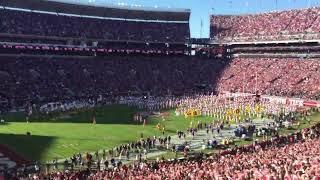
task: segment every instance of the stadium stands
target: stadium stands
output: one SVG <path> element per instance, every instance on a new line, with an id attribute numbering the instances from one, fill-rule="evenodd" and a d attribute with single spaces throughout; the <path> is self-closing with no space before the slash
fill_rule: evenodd
<path id="1" fill-rule="evenodd" d="M 0 89 L 1 94 L 10 99 L 25 101 L 31 98 L 34 102 L 59 100 L 80 97 L 96 96 L 102 94 L 137 93 L 149 93 L 155 95 L 163 95 L 169 92 L 176 94 L 181 94 L 193 92 L 206 92 L 211 91 L 220 92 L 224 91 L 239 92 L 245 92 L 294 97 L 315 99 L 319 99 L 320 91 L 320 59 L 276 58 L 236 58 L 231 61 L 225 60 L 201 59 L 202 58 L 183 56 L 129 56 L 121 56 L 117 55 L 106 57 L 47 57 L 43 56 L 19 57 L 1 57 L 0 78 L 2 82 Z"/>
<path id="2" fill-rule="evenodd" d="M 158 42 L 185 42 L 189 37 L 189 23 L 157 22 L 135 21 L 116 20 L 93 18 L 81 17 L 55 14 L 51 14 L 5 9 L 0 9 L 0 21 L 2 22 L 0 26 L 0 33 L 11 35 L 31 35 L 45 37 L 74 38 L 105 40 L 137 41 Z"/>
<path id="3" fill-rule="evenodd" d="M 289 96 L 315 99 L 319 98 L 320 84 L 320 63 L 319 59 L 313 59 L 285 58 L 235 58 L 225 70 L 221 76 L 220 80 L 218 82 L 218 91 L 222 91 L 247 92 L 283 96 Z"/>
<path id="4" fill-rule="evenodd" d="M 313 39 L 320 39 L 320 17 L 319 19 L 320 8 L 318 7 L 316 8 L 311 8 L 299 10 L 294 10 L 275 12 L 271 12 L 254 15 L 215 15 L 211 16 L 211 37 L 215 39 L 215 40 L 228 42 L 233 41 L 271 41 L 280 40 Z"/>
<path id="5" fill-rule="evenodd" d="M 0 77 L 2 81 L 0 88 L 0 92 L 10 99 L 23 100 L 31 98 L 35 100 L 58 100 L 67 99 L 73 97 L 84 97 L 105 94 L 132 93 L 137 92 L 139 93 L 148 92 L 155 95 L 167 94 L 169 92 L 183 94 L 194 90 L 199 91 L 196 85 L 207 84 L 215 85 L 215 78 L 228 62 L 220 61 L 213 61 L 209 59 L 201 59 L 201 63 L 199 63 L 200 59 L 194 57 L 182 56 L 160 56 L 156 57 L 140 56 L 117 56 L 99 57 L 59 57 L 46 57 L 42 56 L 20 57 L 15 56 L 9 57 L 1 57 Z"/>
<path id="6" fill-rule="evenodd" d="M 189 38 L 189 12 L 144 12 L 137 10 L 79 6 L 77 10 L 72 10 L 73 5 L 68 5 L 60 11 L 58 7 L 63 7 L 61 3 L 47 2 L 53 5 L 37 9 L 51 11 L 51 13 L 0 7 L 0 83 L 0 110 L 7 110 L 47 102 L 53 102 L 95 97 L 102 95 L 111 96 L 124 95 L 152 95 L 159 96 L 171 94 L 176 95 L 204 93 L 217 93 L 226 91 L 252 93 L 311 99 L 320 99 L 320 58 L 282 58 L 273 52 L 283 48 L 283 52 L 297 56 L 306 52 L 318 53 L 319 46 L 297 45 L 289 48 L 285 45 L 271 46 L 236 46 L 230 50 L 221 45 L 215 49 L 208 45 L 200 48 L 197 53 L 203 56 L 212 53 L 215 58 L 203 58 L 196 56 L 186 56 L 187 47 L 185 43 Z M 270 140 L 258 142 L 252 145 L 225 150 L 209 158 L 204 159 L 154 163 L 140 162 L 132 165 L 114 166 L 110 169 L 100 170 L 80 170 L 60 172 L 53 172 L 46 176 L 38 172 L 27 177 L 26 173 L 14 173 L 8 176 L 32 179 L 125 179 L 129 177 L 135 179 L 308 179 L 320 177 L 319 140 L 320 124 L 291 135 L 274 137 Z M 308 9 L 273 12 L 254 15 L 230 16 L 211 16 L 211 37 L 220 42 L 240 41 L 299 40 L 320 38 L 320 8 L 308 8 Z M 239 57 L 225 58 L 230 54 L 245 51 L 252 53 L 272 53 L 279 57 L 268 58 L 254 57 Z M 98 47 L 79 44 L 81 40 L 90 42 L 99 41 Z M 31 8 L 34 0 L 26 0 L 25 8 Z M 11 0 L 7 5 L 15 6 L 18 0 Z M 11 42 L 22 42 L 25 44 L 13 46 Z M 92 14 L 81 14 L 90 12 L 91 8 L 98 10 Z M 39 45 L 37 41 L 48 43 Z M 75 13 L 67 16 L 66 12 Z M 45 4 L 41 1 L 39 7 Z M 156 44 L 149 46 L 149 42 Z M 202 44 L 207 43 L 206 38 Z M 106 9 L 111 10 L 104 13 Z"/>
<path id="7" fill-rule="evenodd" d="M 62 1 L 54 0 L 50 1 L 46 0 L 24 0 L 22 4 L 20 0 L 12 0 L 8 1 L 0 1 L 0 6 L 16 8 L 29 9 L 48 12 L 54 12 L 62 14 L 74 14 L 88 16 L 93 16 L 113 18 L 128 19 L 150 20 L 157 21 L 177 21 L 188 22 L 190 15 L 190 9 L 176 8 L 147 7 L 143 6 L 138 6 L 133 4 L 125 5 L 117 5 L 113 3 L 109 2 L 98 2 L 92 3 L 77 1 Z"/>

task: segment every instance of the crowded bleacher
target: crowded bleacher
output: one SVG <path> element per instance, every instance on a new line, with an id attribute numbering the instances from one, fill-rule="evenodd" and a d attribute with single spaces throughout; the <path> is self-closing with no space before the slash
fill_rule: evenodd
<path id="1" fill-rule="evenodd" d="M 175 112 L 181 115 L 191 108 L 196 108 L 209 118 L 215 108 L 228 105 L 226 98 L 219 104 L 211 99 L 214 95 L 226 93 L 250 93 L 250 104 L 254 110 L 256 101 L 255 97 L 261 95 L 320 100 L 320 57 L 298 56 L 311 52 L 317 55 L 319 46 L 297 45 L 290 48 L 284 45 L 254 47 L 238 46 L 230 47 L 220 46 L 214 49 L 209 45 L 199 50 L 195 56 L 191 56 L 190 50 L 186 44 L 190 38 L 188 12 L 182 13 L 184 18 L 168 19 L 151 15 L 139 15 L 140 20 L 133 16 L 122 19 L 115 15 L 108 17 L 92 17 L 54 12 L 39 12 L 24 9 L 8 8 L 3 5 L 0 9 L 0 111 L 29 107 L 51 102 L 65 103 L 67 108 L 74 109 L 86 107 L 93 108 L 98 97 L 109 97 L 113 100 L 118 99 L 120 103 L 152 111 L 159 111 L 163 109 L 176 108 Z M 37 172 L 28 173 L 16 169 L 3 173 L 5 177 L 20 179 L 87 179 L 91 180 L 106 179 L 318 179 L 320 175 L 320 123 L 298 132 L 284 136 L 275 135 L 268 140 L 256 141 L 251 145 L 222 149 L 217 153 L 205 158 L 187 159 L 182 160 L 149 162 L 140 160 L 129 165 L 110 163 L 101 168 L 74 169 L 72 168 L 45 173 L 35 168 Z M 234 42 L 320 39 L 320 7 L 307 9 L 272 12 L 253 15 L 214 15 L 210 18 L 212 39 L 220 43 Z M 296 105 L 278 106 L 272 104 L 265 108 L 269 114 L 280 114 L 280 110 L 287 110 L 291 113 L 297 110 Z M 257 130 L 252 124 L 248 126 L 240 126 L 234 132 L 236 137 L 241 138 L 243 134 L 253 137 Z M 287 53 L 291 53 L 292 57 L 279 56 L 264 58 L 256 54 L 267 52 L 276 51 L 283 47 Z M 144 141 L 140 146 L 159 143 L 164 146 L 169 139 L 154 138 Z M 246 54 L 242 51 L 253 53 L 252 57 L 234 56 L 233 52 Z M 141 115 L 137 113 L 137 122 L 146 124 Z M 241 106 L 245 104 L 234 101 L 227 106 Z M 217 55 L 213 57 L 206 56 L 210 51 Z M 119 153 L 124 153 L 120 145 Z M 181 130 L 177 134 L 185 135 Z M 126 145 L 125 150 L 131 149 Z M 19 42 L 17 46 L 11 44 Z M 50 112 L 44 108 L 43 112 Z M 181 99 L 174 101 L 176 97 Z"/>
<path id="2" fill-rule="evenodd" d="M 149 93 L 153 95 L 162 95 L 173 94 L 182 95 L 189 92 L 221 92 L 225 91 L 254 93 L 311 99 L 319 99 L 320 91 L 320 63 L 319 59 L 277 58 L 236 58 L 230 61 L 224 60 L 200 59 L 196 57 L 188 57 L 184 56 L 180 57 L 153 57 L 131 56 L 129 60 L 128 56 L 92 57 L 73 58 L 71 57 L 56 58 L 44 57 L 1 57 L 0 77 L 2 81 L 0 88 L 3 97 L 22 103 L 31 100 L 36 102 L 47 101 L 54 101 L 79 97 L 84 97 L 97 96 L 103 94 L 136 93 L 140 94 L 145 93 Z"/>
<path id="3" fill-rule="evenodd" d="M 221 91 L 247 92 L 273 95 L 317 99 L 319 98 L 320 82 L 320 63 L 319 59 L 310 59 L 288 58 L 235 58 L 229 65 L 222 74 L 218 82 L 218 90 Z"/>
<path id="4" fill-rule="evenodd" d="M 184 42 L 189 36 L 189 27 L 188 23 L 158 22 L 153 22 L 118 20 L 102 19 L 98 17 L 94 18 L 90 18 L 77 16 L 55 14 L 50 13 L 50 14 L 7 9 L 0 9 L 0 18 L 1 22 L 0 29 L 0 33 L 16 35 L 30 35 L 54 37 L 95 39 L 97 40 L 101 39 L 108 40 L 142 41 L 155 42 Z"/>
<path id="5" fill-rule="evenodd" d="M 245 15 L 215 15 L 211 16 L 211 37 L 221 42 L 239 41 L 243 42 L 248 41 L 271 41 L 282 40 L 313 39 L 320 39 L 319 29 L 320 31 L 320 20 L 319 16 L 320 8 L 318 7 L 312 8 L 274 12 L 268 12 L 259 14 Z"/>
<path id="6" fill-rule="evenodd" d="M 136 93 L 140 94 L 146 92 L 156 95 L 163 95 L 169 92 L 181 94 L 195 90 L 198 90 L 196 86 L 203 83 L 214 85 L 215 78 L 219 72 L 225 66 L 226 62 L 222 61 L 203 60 L 200 64 L 199 59 L 191 57 L 163 57 L 125 56 L 109 56 L 111 57 L 87 58 L 89 57 L 79 58 L 65 57 L 61 58 L 43 57 L 1 57 L 0 77 L 2 82 L 0 91 L 10 99 L 23 100 L 32 99 L 38 102 L 42 100 L 54 101 L 78 97 L 86 97 L 95 96 L 103 94 Z"/>

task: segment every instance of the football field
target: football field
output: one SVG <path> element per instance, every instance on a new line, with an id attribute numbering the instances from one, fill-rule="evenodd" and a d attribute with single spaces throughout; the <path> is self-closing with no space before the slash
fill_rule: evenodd
<path id="1" fill-rule="evenodd" d="M 190 121 L 193 121 L 195 125 L 198 121 L 205 122 L 211 122 L 213 118 L 207 117 L 194 117 L 191 119 L 187 119 L 183 116 L 176 116 L 173 110 L 169 110 L 161 115 L 149 118 L 145 126 L 138 124 L 133 121 L 133 115 L 140 110 L 123 105 L 114 105 L 97 108 L 95 109 L 96 119 L 96 124 L 93 124 L 93 110 L 86 110 L 52 115 L 30 119 L 29 123 L 26 122 L 25 117 L 22 113 L 13 113 L 5 116 L 5 124 L 0 125 L 0 135 L 1 143 L 7 146 L 22 156 L 30 160 L 43 162 L 52 160 L 56 158 L 61 159 L 70 157 L 74 154 L 80 152 L 80 153 L 93 152 L 97 150 L 108 149 L 112 148 L 118 145 L 127 143 L 139 139 L 142 132 L 145 137 L 160 136 L 162 133 L 155 127 L 159 123 L 165 127 L 165 134 L 175 134 L 177 130 L 186 130 L 190 125 Z M 27 132 L 31 132 L 30 136 L 26 135 Z"/>

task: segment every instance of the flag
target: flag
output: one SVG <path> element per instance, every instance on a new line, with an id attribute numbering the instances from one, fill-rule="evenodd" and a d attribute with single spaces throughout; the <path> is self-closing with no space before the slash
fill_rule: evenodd
<path id="1" fill-rule="evenodd" d="M 252 108 L 248 105 L 246 105 L 245 110 L 247 113 L 250 113 L 251 109 Z"/>
<path id="2" fill-rule="evenodd" d="M 189 109 L 183 114 L 185 114 L 185 118 L 189 117 L 200 116 L 201 114 L 200 110 L 193 109 Z"/>
<path id="3" fill-rule="evenodd" d="M 94 114 L 93 118 L 92 122 L 93 120 L 93 124 L 96 124 L 96 116 Z"/>
<path id="4" fill-rule="evenodd" d="M 240 115 L 240 109 L 238 107 L 236 110 L 235 108 L 235 113 L 236 115 Z"/>
<path id="5" fill-rule="evenodd" d="M 185 113 L 185 117 L 188 118 L 186 117 L 191 117 L 192 115 L 192 111 L 191 110 L 187 110 Z"/>
<path id="6" fill-rule="evenodd" d="M 161 126 L 159 122 L 156 126 L 157 129 L 160 130 Z"/>
<path id="7" fill-rule="evenodd" d="M 255 108 L 256 112 L 260 113 L 261 111 L 261 106 L 260 105 L 256 105 L 256 110 Z"/>
<path id="8" fill-rule="evenodd" d="M 232 109 L 228 109 L 226 112 L 226 116 L 229 117 L 230 117 L 234 114 L 233 113 Z"/>
<path id="9" fill-rule="evenodd" d="M 28 116 L 31 116 L 33 112 L 32 111 L 32 107 L 30 103 L 28 106 Z"/>

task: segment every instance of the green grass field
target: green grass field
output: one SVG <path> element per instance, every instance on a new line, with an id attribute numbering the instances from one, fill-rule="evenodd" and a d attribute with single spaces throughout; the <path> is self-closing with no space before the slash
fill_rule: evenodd
<path id="1" fill-rule="evenodd" d="M 153 117 L 149 119 L 146 126 L 139 124 L 135 124 L 132 119 L 133 115 L 139 109 L 120 105 L 115 106 L 110 106 L 102 107 L 95 109 L 97 125 L 92 123 L 92 110 L 77 112 L 71 112 L 60 115 L 57 114 L 30 120 L 30 123 L 26 123 L 24 115 L 20 113 L 9 114 L 5 116 L 6 124 L 0 126 L 0 134 L 1 144 L 5 144 L 22 156 L 30 160 L 34 160 L 43 162 L 52 160 L 56 158 L 60 159 L 67 158 L 78 152 L 84 153 L 104 149 L 109 149 L 115 146 L 139 139 L 142 131 L 145 137 L 162 134 L 155 128 L 158 122 L 165 125 L 166 129 L 166 134 L 174 134 L 178 129 L 183 130 L 189 127 L 190 123 L 190 119 L 186 119 L 182 116 L 177 117 L 172 110 L 168 110 L 164 122 L 161 117 Z M 213 118 L 207 117 L 193 117 L 194 125 L 199 121 L 206 122 L 211 122 Z M 31 136 L 26 135 L 27 131 L 31 132 Z"/>
<path id="2" fill-rule="evenodd" d="M 304 119 L 299 119 L 300 124 L 298 125 L 296 124 L 292 126 L 293 127 L 289 129 L 285 128 L 280 129 L 279 134 L 282 135 L 293 134 L 291 133 L 297 132 L 305 128 L 307 128 L 316 124 L 320 122 L 320 113 L 317 113 L 315 112 L 308 117 L 309 119 L 309 121 Z M 252 144 L 255 139 L 261 140 L 264 138 L 262 137 L 256 137 L 254 136 L 253 140 L 246 141 L 244 140 L 237 139 L 233 145 L 230 145 L 230 147 L 239 146 L 245 145 Z M 166 159 L 172 159 L 176 157 L 175 153 L 173 152 L 167 152 L 167 153 L 156 157 L 152 157 L 152 158 L 148 160 L 155 160 L 158 158 L 164 157 Z M 219 152 L 219 150 L 215 149 L 207 149 L 201 150 L 203 149 L 199 150 L 196 150 L 196 152 L 201 152 L 207 154 L 213 154 Z M 183 157 L 183 154 L 178 152 L 177 157 Z"/>
<path id="3" fill-rule="evenodd" d="M 187 119 L 183 116 L 176 116 L 173 110 L 169 110 L 164 112 L 165 121 L 162 121 L 162 117 L 151 117 L 144 128 L 142 124 L 136 124 L 133 120 L 133 115 L 141 110 L 123 105 L 118 105 L 114 106 L 106 106 L 95 109 L 96 115 L 96 120 L 97 124 L 92 124 L 92 118 L 93 110 L 89 110 L 50 115 L 45 117 L 35 117 L 29 121 L 31 122 L 26 124 L 25 117 L 22 113 L 12 113 L 5 116 L 6 123 L 0 126 L 0 143 L 8 146 L 24 157 L 30 160 L 43 162 L 52 160 L 56 158 L 61 159 L 70 157 L 75 153 L 95 152 L 96 150 L 109 149 L 119 145 L 139 139 L 142 131 L 145 137 L 154 135 L 158 136 L 162 133 L 155 127 L 159 122 L 166 126 L 166 134 L 175 134 L 177 130 L 186 130 L 190 125 L 191 120 L 195 126 L 198 121 L 205 122 L 211 122 L 213 118 L 207 117 L 194 117 L 191 119 Z M 310 126 L 307 122 L 302 121 L 300 127 L 296 127 L 291 130 L 282 130 L 281 134 L 286 134 L 305 127 Z M 320 113 L 311 116 L 311 124 L 320 121 Z M 27 131 L 31 132 L 31 136 L 26 135 Z M 249 142 L 237 142 L 238 145 Z"/>

